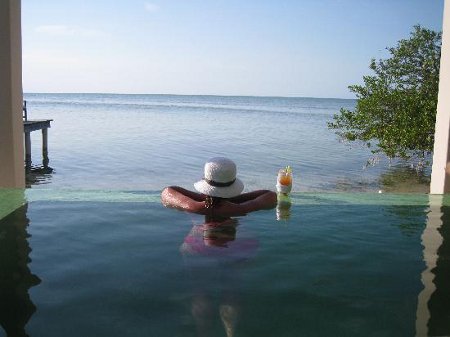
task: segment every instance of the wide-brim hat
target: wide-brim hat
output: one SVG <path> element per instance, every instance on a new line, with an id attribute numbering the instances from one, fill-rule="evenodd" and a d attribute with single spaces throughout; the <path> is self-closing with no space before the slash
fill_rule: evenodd
<path id="1" fill-rule="evenodd" d="M 216 157 L 206 161 L 204 168 L 204 178 L 194 184 L 195 189 L 199 192 L 206 195 L 214 197 L 229 198 L 240 195 L 244 188 L 244 184 L 240 179 L 236 177 L 236 165 L 232 160 L 222 157 Z"/>

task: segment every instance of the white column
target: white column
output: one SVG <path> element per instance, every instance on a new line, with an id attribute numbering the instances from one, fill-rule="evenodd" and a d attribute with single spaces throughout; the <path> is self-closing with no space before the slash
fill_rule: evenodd
<path id="1" fill-rule="evenodd" d="M 443 29 L 440 68 L 440 76 L 435 135 L 433 161 L 430 190 L 430 194 L 442 194 L 450 192 L 450 136 L 449 138 L 450 130 L 450 0 L 445 0 L 443 20 Z"/>
<path id="2" fill-rule="evenodd" d="M 23 188 L 25 185 L 23 137 L 22 102 L 23 98 L 22 87 L 22 58 L 21 35 L 21 0 L 0 0 L 0 187 L 9 188 Z"/>

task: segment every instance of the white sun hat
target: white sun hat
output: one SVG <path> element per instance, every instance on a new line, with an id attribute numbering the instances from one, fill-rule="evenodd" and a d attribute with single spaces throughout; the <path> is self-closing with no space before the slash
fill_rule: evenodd
<path id="1" fill-rule="evenodd" d="M 236 177 L 236 165 L 232 160 L 222 157 L 215 157 L 210 159 L 205 163 L 204 170 L 204 178 L 194 184 L 195 189 L 199 192 L 206 195 L 214 197 L 229 198 L 239 195 L 244 190 L 244 185 L 242 181 Z"/>

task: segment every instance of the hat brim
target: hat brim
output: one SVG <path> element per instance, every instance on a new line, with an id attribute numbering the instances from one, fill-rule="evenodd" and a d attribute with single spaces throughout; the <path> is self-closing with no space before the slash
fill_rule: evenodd
<path id="1" fill-rule="evenodd" d="M 240 179 L 236 178 L 235 182 L 231 185 L 226 187 L 218 187 L 209 185 L 205 180 L 201 180 L 195 183 L 194 184 L 194 188 L 199 192 L 206 195 L 214 197 L 227 198 L 231 198 L 237 196 L 242 192 L 244 188 L 244 184 Z"/>

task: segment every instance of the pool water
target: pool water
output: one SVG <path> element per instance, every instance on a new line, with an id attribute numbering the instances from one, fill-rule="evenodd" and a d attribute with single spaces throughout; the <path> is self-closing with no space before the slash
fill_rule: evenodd
<path id="1" fill-rule="evenodd" d="M 25 191 L 0 191 L 0 195 L 0 324 L 9 336 L 114 336 L 228 336 L 318 336 L 391 336 L 450 335 L 449 247 L 450 233 L 450 200 L 426 195 L 344 194 L 307 193 L 291 195 L 291 210 L 278 220 L 276 209 L 256 212 L 240 218 L 226 230 L 206 230 L 201 216 L 166 209 L 160 204 L 158 192 L 108 191 L 71 191 L 34 189 Z"/>

